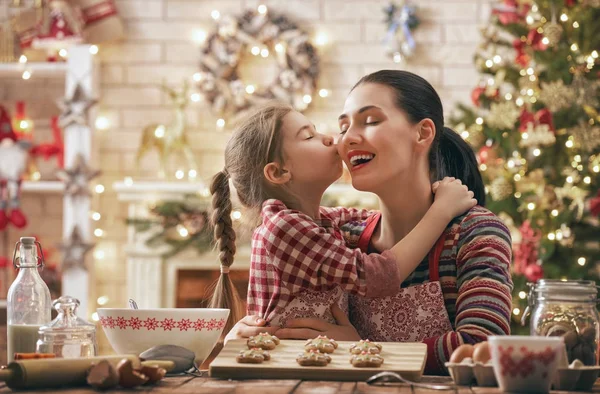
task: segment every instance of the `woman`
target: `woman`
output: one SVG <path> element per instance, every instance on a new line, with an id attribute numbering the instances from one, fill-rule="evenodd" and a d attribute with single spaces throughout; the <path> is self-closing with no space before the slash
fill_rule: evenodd
<path id="1" fill-rule="evenodd" d="M 338 149 L 351 172 L 353 185 L 356 189 L 375 193 L 380 199 L 381 213 L 375 214 L 362 223 L 354 223 L 346 228 L 348 239 L 359 239 L 357 246 L 368 253 L 387 249 L 405 236 L 421 219 L 432 203 L 431 182 L 447 176 L 457 177 L 473 191 L 480 205 L 453 220 L 429 255 L 402 284 L 402 291 L 395 296 L 369 300 L 353 296 L 350 301 L 350 321 L 339 311 L 333 311 L 339 326 L 312 319 L 299 319 L 278 330 L 269 326 L 270 331 L 283 338 L 308 338 L 324 334 L 339 340 L 354 340 L 360 337 L 383 341 L 419 341 L 428 344 L 426 373 L 437 374 L 445 372 L 444 364 L 459 344 L 481 342 L 489 335 L 509 334 L 512 282 L 510 277 L 511 243 L 509 231 L 497 217 L 483 207 L 485 200 L 484 188 L 472 150 L 455 132 L 443 126 L 443 108 L 439 97 L 431 85 L 421 77 L 405 71 L 383 70 L 363 77 L 354 87 L 346 100 L 344 110 L 339 119 L 341 134 Z M 265 323 L 255 317 L 247 316 L 236 325 L 227 338 L 252 335 L 266 329 L 259 326 Z M 363 159 L 359 161 L 350 160 L 358 151 Z"/>

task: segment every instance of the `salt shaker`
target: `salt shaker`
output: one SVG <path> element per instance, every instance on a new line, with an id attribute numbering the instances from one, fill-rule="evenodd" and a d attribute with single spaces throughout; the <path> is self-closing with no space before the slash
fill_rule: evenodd
<path id="1" fill-rule="evenodd" d="M 39 338 L 36 349 L 38 353 L 52 353 L 61 358 L 93 357 L 97 354 L 96 327 L 76 315 L 76 310 L 80 304 L 78 299 L 68 296 L 63 296 L 54 301 L 53 306 L 59 315 L 47 325 L 39 328 Z"/>

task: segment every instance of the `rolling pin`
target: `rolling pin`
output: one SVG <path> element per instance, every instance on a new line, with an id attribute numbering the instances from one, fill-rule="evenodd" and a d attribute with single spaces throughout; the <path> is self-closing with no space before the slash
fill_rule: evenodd
<path id="1" fill-rule="evenodd" d="M 135 368 L 145 365 L 156 365 L 166 369 L 168 371 L 174 368 L 174 363 L 167 361 L 156 361 L 150 360 L 142 362 L 136 355 L 119 355 L 117 356 L 104 356 L 85 358 L 63 359 L 64 358 L 22 360 L 12 362 L 7 366 L 0 370 L 0 381 L 4 381 L 9 388 L 14 389 L 34 389 L 47 388 L 70 387 L 87 385 L 87 375 L 90 368 L 95 364 L 102 360 L 106 360 L 115 367 L 122 359 L 130 359 Z"/>

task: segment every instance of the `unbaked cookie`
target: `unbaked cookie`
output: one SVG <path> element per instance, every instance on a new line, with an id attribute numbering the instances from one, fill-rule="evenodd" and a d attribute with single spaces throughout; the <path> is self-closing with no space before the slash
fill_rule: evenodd
<path id="1" fill-rule="evenodd" d="M 260 348 L 266 350 L 273 350 L 281 341 L 275 336 L 265 332 L 259 334 L 256 336 L 252 336 L 248 338 L 247 343 L 249 349 L 256 348 Z"/>
<path id="2" fill-rule="evenodd" d="M 303 353 L 299 354 L 296 360 L 300 366 L 326 366 L 331 362 L 331 358 L 328 354 L 322 353 L 317 350 L 308 350 Z"/>
<path id="3" fill-rule="evenodd" d="M 362 352 L 359 354 L 354 355 L 350 357 L 350 362 L 354 367 L 361 368 L 365 368 L 372 367 L 374 368 L 379 367 L 383 364 L 384 360 L 381 356 L 377 354 L 373 354 L 366 352 Z"/>
<path id="4" fill-rule="evenodd" d="M 318 350 L 323 353 L 333 353 L 338 346 L 335 340 L 330 339 L 326 336 L 319 335 L 319 336 L 313 339 L 308 339 L 305 345 L 305 350 Z"/>
<path id="5" fill-rule="evenodd" d="M 349 349 L 351 354 L 359 354 L 363 352 L 363 351 L 372 354 L 378 354 L 382 351 L 382 347 L 379 343 L 373 342 L 367 339 L 368 340 L 361 340 L 358 342 L 351 345 Z"/>
<path id="6" fill-rule="evenodd" d="M 241 350 L 239 354 L 236 358 L 237 363 L 248 363 L 257 364 L 270 360 L 270 355 L 268 351 L 258 348 L 254 348 L 247 350 Z"/>

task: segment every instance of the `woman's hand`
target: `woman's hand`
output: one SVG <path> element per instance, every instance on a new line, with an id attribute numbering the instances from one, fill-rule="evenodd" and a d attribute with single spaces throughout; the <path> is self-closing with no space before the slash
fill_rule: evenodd
<path id="1" fill-rule="evenodd" d="M 358 333 L 351 323 L 346 315 L 337 305 L 333 305 L 331 309 L 333 315 L 336 320 L 337 324 L 332 324 L 316 318 L 301 318 L 288 321 L 285 327 L 275 331 L 274 335 L 281 339 L 309 339 L 317 337 L 319 335 L 325 335 L 330 338 L 340 341 L 352 341 L 361 339 Z"/>
<path id="2" fill-rule="evenodd" d="M 251 336 L 255 336 L 262 332 L 267 332 L 272 334 L 280 328 L 278 327 L 265 327 L 267 321 L 255 315 L 247 315 L 235 324 L 233 328 L 228 333 L 224 340 L 225 343 L 232 339 L 236 339 L 247 338 Z"/>

